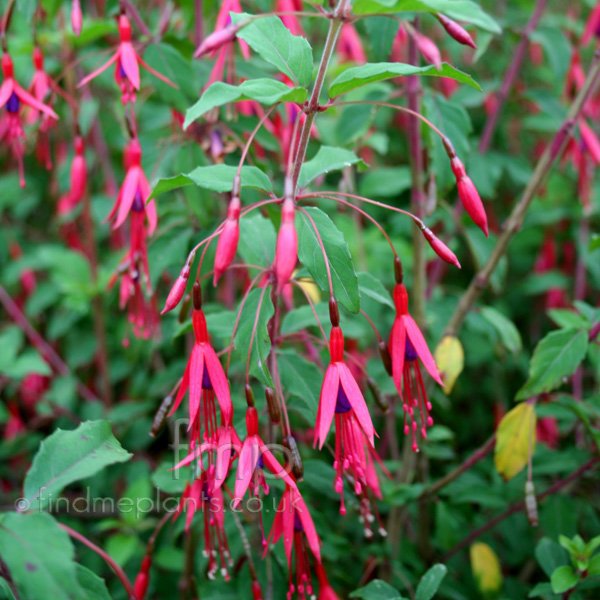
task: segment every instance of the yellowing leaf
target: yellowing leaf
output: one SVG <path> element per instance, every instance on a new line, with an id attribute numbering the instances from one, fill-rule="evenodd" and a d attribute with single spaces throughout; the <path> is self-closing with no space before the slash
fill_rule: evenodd
<path id="1" fill-rule="evenodd" d="M 496 469 L 507 481 L 520 472 L 527 463 L 529 452 L 533 453 L 536 441 L 536 416 L 533 404 L 523 402 L 515 407 L 504 416 L 497 429 L 494 460 Z"/>
<path id="2" fill-rule="evenodd" d="M 500 562 L 497 556 L 491 547 L 484 543 L 480 542 L 476 542 L 470 546 L 470 557 L 472 573 L 480 592 L 484 598 L 493 597 L 499 592 L 502 585 L 502 575 Z"/>
<path id="3" fill-rule="evenodd" d="M 321 295 L 319 287 L 316 284 L 313 279 L 306 278 L 299 280 L 299 284 L 303 289 L 314 304 L 320 303 L 321 299 Z M 298 272 L 294 271 L 294 276 Z"/>
<path id="4" fill-rule="evenodd" d="M 434 354 L 435 360 L 445 385 L 444 392 L 448 395 L 451 391 L 464 366 L 464 353 L 463 348 L 458 338 L 454 336 L 448 335 L 442 339 L 436 348 Z"/>

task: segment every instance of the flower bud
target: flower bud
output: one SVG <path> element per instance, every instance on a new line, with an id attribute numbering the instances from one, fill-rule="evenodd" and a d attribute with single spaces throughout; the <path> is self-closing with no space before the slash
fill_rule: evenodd
<path id="1" fill-rule="evenodd" d="M 193 306 L 196 311 L 202 311 L 202 293 L 200 285 L 198 281 L 196 281 L 193 286 L 192 291 Z"/>
<path id="2" fill-rule="evenodd" d="M 265 390 L 265 397 L 268 411 L 271 422 L 276 425 L 280 423 L 281 417 L 281 413 L 280 409 L 275 393 L 273 389 L 268 386 Z"/>
<path id="3" fill-rule="evenodd" d="M 258 581 L 254 580 L 253 582 L 252 580 L 252 588 L 253 600 L 263 600 L 262 590 Z"/>
<path id="4" fill-rule="evenodd" d="M 470 35 L 465 29 L 456 22 L 449 18 L 437 12 L 436 17 L 450 36 L 461 44 L 469 46 L 477 50 L 477 47 Z"/>
<path id="5" fill-rule="evenodd" d="M 239 29 L 239 25 L 230 24 L 229 26 L 214 32 L 205 38 L 196 50 L 194 54 L 194 58 L 199 58 L 204 55 L 219 49 L 224 45 L 233 41 Z"/>
<path id="6" fill-rule="evenodd" d="M 417 32 L 414 33 L 413 38 L 418 50 L 426 61 L 434 65 L 438 71 L 441 69 L 441 56 L 439 50 L 434 42 L 429 38 Z"/>
<path id="7" fill-rule="evenodd" d="M 332 327 L 339 326 L 340 319 L 339 310 L 338 304 L 336 299 L 332 295 L 329 300 L 329 310 L 330 320 Z"/>
<path id="8" fill-rule="evenodd" d="M 422 229 L 421 229 L 424 236 L 434 251 L 441 259 L 450 264 L 455 264 L 460 270 L 461 266 L 455 254 L 449 249 L 447 245 L 438 238 L 430 229 L 423 225 Z"/>
<path id="9" fill-rule="evenodd" d="M 384 367 L 389 376 L 392 376 L 392 366 L 391 359 L 388 347 L 385 341 L 382 340 L 378 345 L 380 356 Z"/>
<path id="10" fill-rule="evenodd" d="M 476 225 L 480 227 L 488 238 L 488 229 L 486 213 L 479 195 L 471 179 L 467 176 L 463 165 L 458 157 L 454 157 L 451 161 L 451 166 L 456 179 L 459 196 L 466 211 Z"/>
<path id="11" fill-rule="evenodd" d="M 288 435 L 282 440 L 282 444 L 289 452 L 289 460 L 293 475 L 296 481 L 302 481 L 304 473 L 303 462 L 295 439 L 292 435 Z"/>
<path id="12" fill-rule="evenodd" d="M 297 262 L 297 251 L 298 243 L 297 234 L 295 226 L 295 210 L 294 201 L 290 199 L 283 202 L 282 219 L 277 241 L 274 266 L 277 284 L 277 293 L 281 293 L 282 289 L 288 282 L 293 272 Z"/>
<path id="13" fill-rule="evenodd" d="M 166 300 L 164 309 L 159 313 L 162 315 L 174 309 L 180 302 L 185 292 L 191 268 L 186 264 L 181 271 L 174 284 Z"/>
<path id="14" fill-rule="evenodd" d="M 239 197 L 233 197 L 229 204 L 227 220 L 219 236 L 215 257 L 214 266 L 214 278 L 213 283 L 216 287 L 218 281 L 221 276 L 227 269 L 233 260 L 237 249 L 239 237 L 239 218 L 241 205 Z"/>
<path id="15" fill-rule="evenodd" d="M 80 0 L 73 0 L 71 8 L 71 24 L 73 32 L 78 38 L 82 29 L 82 12 L 80 2 Z"/>
<path id="16" fill-rule="evenodd" d="M 128 18 L 125 14 L 120 14 L 119 19 L 118 25 L 120 40 L 122 42 L 131 42 L 131 25 Z"/>
<path id="17" fill-rule="evenodd" d="M 75 140 L 75 155 L 72 162 L 70 175 L 71 181 L 71 189 L 70 191 L 73 202 L 76 203 L 80 202 L 85 194 L 87 182 L 87 166 L 84 153 L 84 144 L 83 139 L 78 135 Z"/>

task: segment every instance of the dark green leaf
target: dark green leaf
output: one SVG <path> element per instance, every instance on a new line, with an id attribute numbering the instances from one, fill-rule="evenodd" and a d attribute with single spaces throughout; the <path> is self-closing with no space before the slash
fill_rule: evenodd
<path id="1" fill-rule="evenodd" d="M 187 110 L 183 127 L 185 129 L 193 122 L 212 109 L 229 103 L 241 100 L 254 100 L 262 104 L 269 106 L 278 102 L 286 102 L 303 103 L 307 96 L 307 89 L 298 87 L 291 88 L 282 82 L 272 79 L 260 79 L 246 80 L 238 86 L 231 85 L 223 82 L 215 82 L 205 91 L 197 102 Z"/>
<path id="2" fill-rule="evenodd" d="M 365 20 L 365 25 L 370 46 L 374 57 L 376 61 L 385 61 L 389 59 L 394 40 L 399 28 L 399 23 L 394 19 L 386 17 L 373 17 Z"/>
<path id="3" fill-rule="evenodd" d="M 295 84 L 305 87 L 309 85 L 312 77 L 313 65 L 312 51 L 309 42 L 303 37 L 293 35 L 278 16 L 270 16 L 257 19 L 241 29 L 237 34 L 238 38 L 243 40 L 266 61 L 270 63 L 292 80 Z M 237 14 L 231 13 L 232 23 L 239 23 L 251 16 L 245 13 Z"/>
<path id="4" fill-rule="evenodd" d="M 360 293 L 373 299 L 376 301 L 389 307 L 395 311 L 395 307 L 391 297 L 388 291 L 383 284 L 379 280 L 369 273 L 363 272 L 357 273 Z"/>
<path id="5" fill-rule="evenodd" d="M 283 389 L 295 397 L 302 401 L 304 410 L 303 413 L 309 422 L 313 423 L 316 417 L 319 400 L 321 383 L 323 375 L 316 366 L 303 358 L 296 351 L 282 351 L 278 356 L 278 363 Z M 290 409 L 294 408 L 294 402 L 289 402 Z"/>
<path id="6" fill-rule="evenodd" d="M 431 567 L 422 578 L 416 590 L 415 600 L 431 600 L 436 593 L 443 579 L 447 573 L 447 566 L 438 563 Z"/>
<path id="7" fill-rule="evenodd" d="M 45 507 L 51 497 L 54 501 L 65 486 L 75 481 L 92 476 L 104 467 L 111 464 L 129 460 L 132 455 L 124 450 L 112 433 L 110 425 L 107 421 L 88 421 L 81 424 L 77 429 L 69 431 L 58 429 L 42 442 L 25 479 L 23 505 L 21 511 Z"/>
<path id="8" fill-rule="evenodd" d="M 481 312 L 482 316 L 496 329 L 503 344 L 510 352 L 517 353 L 522 349 L 522 343 L 520 334 L 514 323 L 497 310 L 491 307 L 482 307 Z"/>
<path id="9" fill-rule="evenodd" d="M 316 154 L 313 158 L 302 165 L 298 181 L 299 187 L 304 187 L 321 175 L 353 165 L 358 163 L 364 167 L 366 166 L 364 162 L 351 151 L 346 149 L 327 146 L 321 146 Z"/>
<path id="10" fill-rule="evenodd" d="M 245 263 L 264 266 L 269 266 L 273 264 L 277 237 L 274 226 L 270 219 L 264 217 L 258 213 L 249 216 L 241 218 L 239 223 L 240 229 L 240 235 L 238 245 L 238 251 Z"/>
<path id="11" fill-rule="evenodd" d="M 548 538 L 542 538 L 536 547 L 535 552 L 536 559 L 548 577 L 559 567 L 566 564 L 568 561 L 567 556 L 563 548 L 558 544 Z"/>
<path id="12" fill-rule="evenodd" d="M 84 597 L 88 600 L 111 600 L 111 599 L 104 580 L 85 567 L 79 564 L 76 564 L 76 569 L 77 579 L 81 588 L 84 590 Z"/>
<path id="13" fill-rule="evenodd" d="M 572 375 L 583 360 L 588 346 L 588 334 L 584 331 L 573 329 L 563 329 L 558 331 L 554 331 L 545 336 L 536 347 L 530 364 L 529 379 L 517 395 L 518 400 L 525 399 L 537 394 L 548 392 L 560 386 L 564 378 Z"/>
<path id="14" fill-rule="evenodd" d="M 416 75 L 448 77 L 470 86 L 480 91 L 480 86 L 468 75 L 443 62 L 439 71 L 433 65 L 421 67 L 403 63 L 381 62 L 383 63 L 368 63 L 361 66 L 351 67 L 336 77 L 329 89 L 329 97 L 335 98 L 349 91 L 376 81 L 380 81 L 401 76 Z"/>
<path id="15" fill-rule="evenodd" d="M 55 600 L 82 600 L 86 597 L 78 581 L 76 567 L 74 560 L 74 549 L 68 534 L 58 527 L 53 517 L 45 512 L 26 514 L 6 513 L 0 522 L 0 545 L 3 560 L 6 564 L 18 590 L 22 600 L 38 600 L 42 598 L 51 598 Z"/>
<path id="16" fill-rule="evenodd" d="M 411 177 L 410 168 L 406 166 L 401 166 L 397 167 L 385 167 L 369 170 L 359 179 L 359 191 L 360 195 L 370 198 L 388 198 L 397 197 L 411 187 Z"/>
<path id="17" fill-rule="evenodd" d="M 322 240 L 330 267 L 334 295 L 340 303 L 352 312 L 357 313 L 360 307 L 360 298 L 358 288 L 358 282 L 348 247 L 343 235 L 327 215 L 318 208 L 310 207 L 305 209 L 314 222 Z M 298 257 L 311 274 L 316 282 L 322 290 L 329 291 L 329 287 L 325 262 L 319 242 L 312 224 L 304 213 L 298 212 L 297 226 L 298 234 Z"/>

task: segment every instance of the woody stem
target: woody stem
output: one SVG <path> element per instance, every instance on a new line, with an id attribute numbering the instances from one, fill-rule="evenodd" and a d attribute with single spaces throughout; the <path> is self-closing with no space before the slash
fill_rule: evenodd
<path id="1" fill-rule="evenodd" d="M 466 316 L 488 284 L 489 280 L 500 260 L 507 250 L 509 243 L 520 228 L 526 213 L 530 206 L 538 190 L 571 134 L 573 128 L 600 74 L 600 50 L 596 52 L 584 84 L 572 104 L 562 125 L 546 148 L 538 162 L 532 175 L 519 201 L 514 207 L 503 227 L 503 230 L 484 266 L 476 275 L 467 289 L 462 296 L 445 330 L 445 335 L 455 335 L 459 331 Z"/>

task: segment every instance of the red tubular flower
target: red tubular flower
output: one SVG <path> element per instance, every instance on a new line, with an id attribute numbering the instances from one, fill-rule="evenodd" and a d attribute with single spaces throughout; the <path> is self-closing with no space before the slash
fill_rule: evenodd
<path id="1" fill-rule="evenodd" d="M 134 582 L 134 594 L 136 600 L 143 600 L 146 594 L 149 582 L 149 571 L 151 566 L 152 560 L 150 555 L 147 555 L 143 558 L 140 570 Z"/>
<path id="2" fill-rule="evenodd" d="M 324 568 L 319 562 L 317 565 L 317 573 L 319 581 L 319 591 L 318 600 L 340 600 L 338 595 L 335 592 L 329 582 Z"/>
<path id="3" fill-rule="evenodd" d="M 269 537 L 267 542 L 275 544 L 282 536 L 289 569 L 289 588 L 286 598 L 290 600 L 296 590 L 299 598 L 305 599 L 306 595 L 311 596 L 313 592 L 309 563 L 308 549 L 310 549 L 318 564 L 321 564 L 320 547 L 320 540 L 306 504 L 296 486 L 287 485 L 278 507 Z M 292 553 L 295 549 L 296 584 L 293 583 L 292 562 Z M 269 549 L 267 545 L 264 554 Z"/>
<path id="4" fill-rule="evenodd" d="M 460 269 L 461 266 L 456 256 L 430 229 L 423 225 L 421 229 L 424 236 L 436 254 L 446 262 L 450 264 L 453 264 Z"/>
<path id="5" fill-rule="evenodd" d="M 462 163 L 458 157 L 454 156 L 451 161 L 451 167 L 456 179 L 459 196 L 466 211 L 476 225 L 480 227 L 488 238 L 488 231 L 487 216 L 478 192 L 472 181 L 468 176 Z"/>
<path id="6" fill-rule="evenodd" d="M 80 2 L 80 0 L 73 0 L 71 8 L 71 23 L 72 29 L 76 37 L 79 37 L 82 29 L 82 12 Z"/>
<path id="7" fill-rule="evenodd" d="M 185 292 L 189 276 L 191 270 L 189 265 L 186 264 L 182 269 L 173 286 L 167 298 L 163 309 L 160 314 L 162 315 L 174 309 L 180 302 Z"/>
<path id="8" fill-rule="evenodd" d="M 282 289 L 288 282 L 293 272 L 297 262 L 297 253 L 298 243 L 297 234 L 295 226 L 295 207 L 294 200 L 288 198 L 283 202 L 281 224 L 277 240 L 274 267 L 277 284 L 277 293 L 281 293 Z"/>
<path id="9" fill-rule="evenodd" d="M 172 87 L 178 87 L 166 77 L 149 66 L 136 52 L 131 42 L 131 26 L 129 20 L 125 14 L 120 14 L 119 19 L 119 31 L 120 41 L 117 50 L 107 62 L 82 80 L 77 87 L 81 87 L 108 69 L 112 64 L 116 63 L 115 78 L 122 91 L 122 103 L 135 102 L 135 91 L 140 90 L 140 82 L 139 65 L 164 82 Z"/>
<path id="10" fill-rule="evenodd" d="M 122 311 L 127 307 L 128 315 L 128 320 L 131 324 L 134 335 L 139 338 L 148 339 L 153 336 L 157 335 L 160 329 L 156 304 L 156 299 L 152 298 L 147 300 L 143 293 L 138 268 L 132 267 L 124 272 L 121 278 L 119 294 L 119 306 Z M 123 344 L 127 346 L 130 342 L 126 339 Z"/>
<path id="11" fill-rule="evenodd" d="M 285 14 L 280 16 L 280 18 L 284 24 L 290 31 L 294 35 L 306 37 L 304 30 L 297 16 L 292 14 Z M 289 13 L 302 11 L 302 0 L 278 0 L 275 10 L 275 12 L 282 13 L 286 12 Z"/>
<path id="12" fill-rule="evenodd" d="M 43 103 L 51 88 L 51 80 L 50 78 L 44 69 L 44 57 L 42 52 L 39 47 L 35 46 L 33 53 L 33 62 L 35 70 L 28 91 L 41 103 Z M 35 110 L 30 114 L 32 115 L 31 122 L 35 121 L 39 114 L 39 110 Z"/>
<path id="13" fill-rule="evenodd" d="M 59 118 L 52 109 L 25 90 L 17 83 L 14 77 L 14 67 L 10 54 L 4 53 L 1 59 L 1 64 L 4 80 L 0 88 L 0 108 L 5 108 L 6 112 L 0 125 L 0 138 L 12 147 L 12 152 L 16 156 L 19 167 L 21 188 L 25 186 L 23 163 L 23 141 L 25 137 L 21 120 L 21 102 L 32 109 L 55 119 Z"/>
<path id="14" fill-rule="evenodd" d="M 440 52 L 435 43 L 428 37 L 418 32 L 413 32 L 413 39 L 418 50 L 425 60 L 435 66 L 437 70 L 441 70 L 441 57 Z"/>
<path id="15" fill-rule="evenodd" d="M 81 136 L 76 136 L 74 144 L 75 154 L 71 167 L 71 171 L 70 175 L 71 181 L 71 185 L 70 194 L 72 199 L 75 204 L 79 203 L 83 198 L 86 190 L 87 180 L 87 167 L 85 157 L 85 147 L 83 139 Z"/>
<path id="16" fill-rule="evenodd" d="M 261 438 L 258 432 L 258 415 L 255 407 L 249 406 L 246 413 L 247 436 L 242 445 L 238 460 L 238 464 L 234 495 L 233 509 L 238 506 L 249 487 L 252 496 L 258 496 L 260 486 L 268 494 L 268 488 L 262 470 L 265 465 L 272 474 L 283 480 L 292 488 L 297 489 L 296 483 L 285 468 L 280 464 Z"/>
<path id="17" fill-rule="evenodd" d="M 388 346 L 392 362 L 392 377 L 397 390 L 403 401 L 404 413 L 404 430 L 407 435 L 412 429 L 413 443 L 413 450 L 417 451 L 418 447 L 416 442 L 417 420 L 416 407 L 420 415 L 421 431 L 422 438 L 426 438 L 426 428 L 434 424 L 430 415 L 431 405 L 427 398 L 418 359 L 422 362 L 431 377 L 438 383 L 443 386 L 441 378 L 433 357 L 417 324 L 408 312 L 408 295 L 404 284 L 396 283 L 394 290 L 394 301 L 396 309 L 396 316 L 392 329 Z"/>
<path id="18" fill-rule="evenodd" d="M 209 341 L 205 316 L 202 310 L 194 308 L 192 318 L 195 337 L 195 343 L 187 365 L 174 403 L 169 415 L 174 414 L 189 388 L 189 407 L 190 429 L 200 415 L 201 401 L 203 400 L 204 415 L 207 427 L 209 419 L 216 422 L 214 399 L 215 395 L 221 410 L 222 421 L 226 425 L 231 425 L 233 410 L 228 382 L 221 364 Z"/>
<path id="19" fill-rule="evenodd" d="M 594 36 L 598 37 L 598 33 L 600 30 L 600 3 L 596 3 L 596 5 L 591 11 L 585 26 L 584 32 L 581 39 L 581 44 L 586 45 L 592 38 Z"/>
<path id="20" fill-rule="evenodd" d="M 476 45 L 469 33 L 461 26 L 456 22 L 449 18 L 437 12 L 436 17 L 450 36 L 461 44 L 469 46 L 475 49 L 477 49 Z"/>
<path id="21" fill-rule="evenodd" d="M 345 60 L 351 61 L 361 65 L 367 62 L 367 58 L 359 35 L 354 26 L 347 22 L 343 27 L 341 32 L 338 46 L 340 54 Z"/>
<path id="22" fill-rule="evenodd" d="M 236 252 L 239 238 L 239 220 L 241 205 L 239 197 L 233 197 L 229 203 L 227 219 L 223 228 L 219 236 L 215 257 L 214 266 L 214 278 L 213 283 L 215 287 L 218 281 L 221 276 L 227 269 L 233 260 Z"/>
<path id="23" fill-rule="evenodd" d="M 253 600 L 263 600 L 263 596 L 260 584 L 257 580 L 253 580 L 252 583 L 252 588 Z"/>

